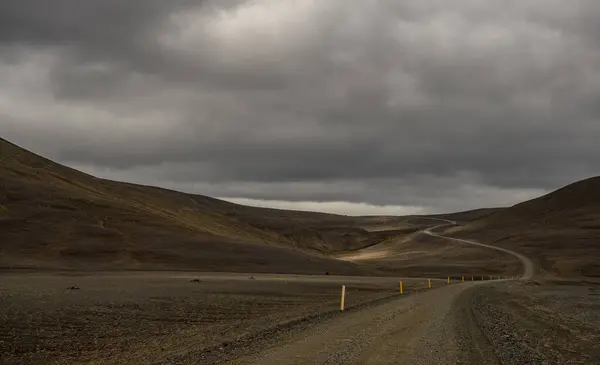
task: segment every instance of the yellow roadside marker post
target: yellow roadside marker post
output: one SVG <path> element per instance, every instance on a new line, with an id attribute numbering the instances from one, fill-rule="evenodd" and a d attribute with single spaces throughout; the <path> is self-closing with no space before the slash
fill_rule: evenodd
<path id="1" fill-rule="evenodd" d="M 489 280 L 493 280 L 493 276 L 491 275 L 489 275 Z"/>
<path id="2" fill-rule="evenodd" d="M 428 288 L 431 288 L 431 279 L 428 279 Z"/>
<path id="3" fill-rule="evenodd" d="M 346 290 L 345 285 L 342 285 L 341 299 L 340 310 L 343 311 L 344 311 L 345 299 L 345 294 Z"/>
<path id="4" fill-rule="evenodd" d="M 450 284 L 450 277 L 448 277 L 447 280 L 447 284 Z"/>
<path id="5" fill-rule="evenodd" d="M 499 281 L 501 278 L 501 276 L 499 274 L 497 278 Z"/>
<path id="6" fill-rule="evenodd" d="M 461 278 L 461 281 L 464 282 L 465 281 L 464 274 Z"/>
<path id="7" fill-rule="evenodd" d="M 400 294 L 403 294 L 403 284 L 401 280 L 399 284 Z"/>

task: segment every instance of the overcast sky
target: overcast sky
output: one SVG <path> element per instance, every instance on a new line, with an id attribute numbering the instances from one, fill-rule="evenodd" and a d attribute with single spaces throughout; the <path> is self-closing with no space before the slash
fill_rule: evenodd
<path id="1" fill-rule="evenodd" d="M 169 0 L 1 0 L 0 5 L 0 136 L 68 165 L 99 176 L 220 197 L 247 204 L 328 211 L 349 214 L 398 214 L 453 211 L 480 207 L 510 205 L 599 172 L 600 161 L 600 0 L 551 0 L 358 0 Z"/>

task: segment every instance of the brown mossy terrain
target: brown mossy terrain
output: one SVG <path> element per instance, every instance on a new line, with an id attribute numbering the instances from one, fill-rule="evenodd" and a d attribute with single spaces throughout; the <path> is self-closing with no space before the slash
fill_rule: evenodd
<path id="1" fill-rule="evenodd" d="M 538 198 L 518 204 L 512 207 L 497 211 L 450 230 L 454 236 L 478 239 L 483 242 L 517 250 L 532 258 L 539 266 L 542 273 L 546 275 L 563 277 L 578 276 L 600 277 L 600 177 L 593 177 L 570 185 Z"/>
<path id="2" fill-rule="evenodd" d="M 231 271 L 361 274 L 371 273 L 404 274 L 431 273 L 439 259 L 459 272 L 474 265 L 482 269 L 498 264 L 494 269 L 500 272 L 511 271 L 515 263 L 501 263 L 493 252 L 465 251 L 465 247 L 452 247 L 445 240 L 437 247 L 410 240 L 398 245 L 419 230 L 437 223 L 426 217 L 352 217 L 329 214 L 248 207 L 204 196 L 184 193 L 154 187 L 104 180 L 61 165 L 0 139 L 0 268 L 31 268 L 113 270 L 117 269 Z M 508 208 L 495 208 L 429 216 L 433 218 L 456 220 L 462 225 L 447 230 L 447 234 L 472 239 L 520 251 L 534 259 L 544 273 L 556 276 L 600 276 L 600 178 L 596 177 L 573 184 L 548 195 Z M 337 260 L 330 257 L 374 246 L 380 243 L 392 244 L 402 260 L 391 264 L 389 258 L 361 263 Z"/>
<path id="3" fill-rule="evenodd" d="M 348 273 L 363 272 L 352 264 L 327 258 L 326 253 L 361 248 L 420 227 L 408 223 L 386 231 L 373 231 L 368 228 L 387 218 L 351 217 L 328 214 L 247 207 L 200 195 L 188 194 L 154 187 L 104 180 L 61 165 L 0 139 L 0 267 L 21 268 L 126 269 L 183 269 L 227 271 L 316 272 L 330 271 Z"/>

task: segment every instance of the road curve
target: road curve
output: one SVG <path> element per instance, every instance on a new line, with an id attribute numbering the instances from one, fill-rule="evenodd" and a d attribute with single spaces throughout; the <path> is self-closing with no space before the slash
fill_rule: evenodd
<path id="1" fill-rule="evenodd" d="M 434 237 L 441 238 L 457 242 L 469 244 L 483 247 L 503 252 L 514 256 L 518 258 L 522 263 L 524 267 L 524 271 L 521 277 L 523 279 L 528 280 L 533 277 L 534 269 L 534 265 L 532 261 L 528 258 L 520 253 L 503 248 L 491 245 L 480 243 L 475 241 L 443 236 L 439 234 L 432 232 L 433 230 L 448 226 L 457 225 L 457 222 L 449 220 L 433 218 L 426 218 L 429 219 L 446 222 L 443 224 L 439 225 L 424 230 L 423 233 Z"/>
<path id="2" fill-rule="evenodd" d="M 401 296 L 386 303 L 368 309 L 348 312 L 315 325 L 308 330 L 287 335 L 282 333 L 278 340 L 246 355 L 239 357 L 229 363 L 239 365 L 274 365 L 353 364 L 357 365 L 398 364 L 425 365 L 431 364 L 446 365 L 460 364 L 477 365 L 481 364 L 496 365 L 501 363 L 495 353 L 495 345 L 483 334 L 473 310 L 473 301 L 478 288 L 489 285 L 498 285 L 503 281 L 475 281 L 451 285 L 443 284 L 432 290 Z M 453 221 L 441 220 L 445 223 L 426 229 L 420 233 L 436 237 L 501 251 L 517 257 L 524 265 L 523 279 L 530 279 L 533 275 L 533 262 L 517 252 L 473 241 L 443 236 L 433 232 L 437 228 L 457 224 Z"/>

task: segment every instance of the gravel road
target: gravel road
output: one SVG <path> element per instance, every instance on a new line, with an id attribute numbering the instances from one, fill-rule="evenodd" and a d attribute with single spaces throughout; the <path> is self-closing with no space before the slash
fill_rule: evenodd
<path id="1" fill-rule="evenodd" d="M 227 359 L 224 363 L 241 365 L 258 364 L 296 364 L 366 364 L 373 365 L 384 364 L 439 365 L 452 364 L 475 365 L 512 365 L 535 364 L 552 365 L 575 364 L 600 364 L 600 350 L 597 345 L 600 340 L 600 297 L 600 284 L 559 284 L 524 281 L 501 281 L 468 282 L 420 292 L 388 301 L 380 305 L 346 313 L 321 321 L 299 332 L 281 333 L 274 341 L 261 343 L 261 348 L 250 355 Z"/>
<path id="2" fill-rule="evenodd" d="M 599 326 L 592 319 L 597 320 L 597 310 L 600 306 L 596 289 L 584 285 L 584 289 L 563 286 L 560 290 L 554 285 L 531 280 L 534 274 L 534 266 L 528 258 L 518 253 L 471 241 L 452 239 L 505 252 L 519 258 L 525 267 L 520 281 L 505 280 L 470 282 L 448 285 L 397 298 L 376 306 L 346 313 L 320 321 L 303 331 L 282 333 L 275 340 L 262 342 L 259 349 L 246 351 L 247 355 L 229 359 L 228 363 L 240 365 L 255 364 L 296 364 L 408 364 L 415 365 L 438 364 L 502 365 L 533 364 L 600 364 L 600 352 L 596 349 L 600 336 Z M 427 229 L 422 233 L 441 238 L 446 238 Z M 577 308 L 582 313 L 575 316 L 571 314 Z M 578 291 L 582 293 L 578 298 L 574 295 Z"/>
<path id="3" fill-rule="evenodd" d="M 289 336 L 253 355 L 239 358 L 229 363 L 233 364 L 430 364 L 493 364 L 498 363 L 485 338 L 481 334 L 472 314 L 465 305 L 479 286 L 487 282 L 468 282 L 463 284 L 456 284 L 399 298 L 373 308 L 347 313 L 317 324 L 309 330 Z"/>

